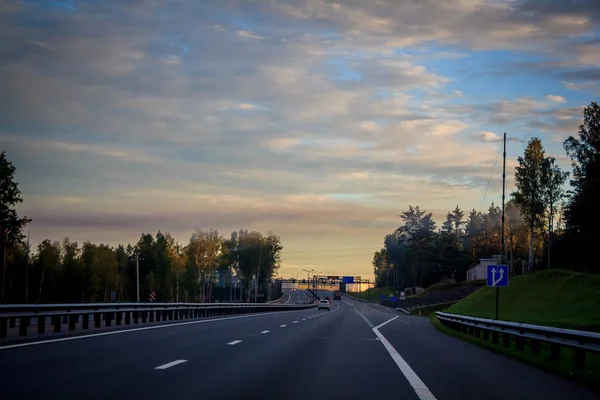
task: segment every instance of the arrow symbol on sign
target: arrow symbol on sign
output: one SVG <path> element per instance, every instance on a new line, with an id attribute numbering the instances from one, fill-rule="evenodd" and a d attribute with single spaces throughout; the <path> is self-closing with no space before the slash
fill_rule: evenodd
<path id="1" fill-rule="evenodd" d="M 496 271 L 495 267 L 493 270 L 492 268 L 492 286 L 496 286 L 498 283 L 502 281 L 504 273 L 504 269 L 503 268 L 499 268 L 498 271 L 500 276 L 498 280 L 495 279 Z"/>

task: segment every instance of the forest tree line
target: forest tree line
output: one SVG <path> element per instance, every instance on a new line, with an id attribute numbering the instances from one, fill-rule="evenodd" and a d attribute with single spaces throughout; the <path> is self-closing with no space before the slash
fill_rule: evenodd
<path id="1" fill-rule="evenodd" d="M 18 215 L 14 207 L 22 201 L 21 193 L 14 178 L 15 168 L 3 151 L 0 155 L 0 209 L 2 264 L 0 302 L 10 303 L 137 301 L 137 268 L 139 264 L 140 302 L 148 301 L 150 292 L 155 293 L 155 301 L 162 302 L 182 301 L 187 302 L 200 302 L 211 301 L 213 289 L 219 279 L 228 286 L 237 281 L 236 287 L 248 290 L 258 283 L 258 291 L 263 292 L 279 267 L 282 248 L 281 239 L 273 233 L 263 234 L 259 232 L 244 230 L 232 233 L 228 238 L 221 236 L 217 230 L 196 230 L 186 244 L 180 244 L 168 233 L 159 232 L 155 235 L 143 233 L 137 243 L 114 247 L 104 244 L 95 244 L 88 241 L 80 244 L 67 238 L 61 241 L 43 240 L 35 249 L 31 249 L 23 228 L 32 220 Z"/>
<path id="2" fill-rule="evenodd" d="M 466 213 L 458 206 L 448 212 L 443 226 L 439 230 L 431 214 L 417 206 L 411 206 L 400 215 L 401 227 L 385 236 L 382 248 L 374 253 L 372 262 L 377 285 L 399 290 L 415 286 L 427 287 L 444 279 L 462 281 L 466 279 L 466 271 L 481 258 L 502 257 L 510 266 L 512 274 L 522 274 L 545 268 L 560 268 L 593 273 L 600 273 L 595 246 L 600 213 L 600 107 L 594 101 L 583 111 L 583 120 L 577 136 L 570 136 L 562 144 L 571 162 L 572 173 L 560 170 L 554 157 L 547 156 L 540 138 L 530 140 L 514 171 L 516 191 L 509 194 L 505 207 L 504 247 L 502 247 L 502 209 L 494 202 L 483 212 L 474 209 Z M 571 189 L 564 190 L 568 180 Z"/>

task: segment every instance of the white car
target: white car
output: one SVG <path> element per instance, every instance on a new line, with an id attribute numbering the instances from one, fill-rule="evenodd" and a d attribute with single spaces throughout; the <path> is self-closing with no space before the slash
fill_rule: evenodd
<path id="1" fill-rule="evenodd" d="M 330 304 L 328 300 L 320 300 L 318 306 L 318 310 L 323 309 L 325 309 L 330 310 Z"/>

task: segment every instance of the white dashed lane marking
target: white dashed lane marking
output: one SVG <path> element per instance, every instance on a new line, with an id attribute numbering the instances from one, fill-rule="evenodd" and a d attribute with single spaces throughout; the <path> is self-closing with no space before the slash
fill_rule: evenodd
<path id="1" fill-rule="evenodd" d="M 187 362 L 187 360 L 176 360 L 169 363 L 161 365 L 157 367 L 154 368 L 157 370 L 162 370 L 167 369 L 176 365 Z"/>

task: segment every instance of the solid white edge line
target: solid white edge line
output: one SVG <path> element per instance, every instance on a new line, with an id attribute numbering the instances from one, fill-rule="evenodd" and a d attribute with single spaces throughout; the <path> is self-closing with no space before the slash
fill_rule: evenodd
<path id="1" fill-rule="evenodd" d="M 265 334 L 271 332 L 268 330 L 263 330 L 265 331 L 261 331 L 261 334 Z"/>
<path id="2" fill-rule="evenodd" d="M 363 314 L 359 312 L 357 308 L 354 307 L 354 310 L 363 318 L 370 328 L 374 328 L 374 326 Z"/>
<path id="3" fill-rule="evenodd" d="M 293 321 L 294 324 L 298 323 L 298 321 Z"/>
<path id="4" fill-rule="evenodd" d="M 242 342 L 242 340 L 235 340 L 226 344 L 230 345 L 235 345 Z"/>
<path id="5" fill-rule="evenodd" d="M 374 329 L 378 329 L 384 326 L 390 322 L 398 318 L 400 316 L 396 316 L 392 318 L 375 327 L 374 328 Z"/>
<path id="6" fill-rule="evenodd" d="M 256 317 L 259 317 L 284 313 L 297 312 L 294 310 L 289 311 L 280 311 L 268 313 L 263 313 L 237 316 L 193 321 L 184 322 L 172 324 L 161 325 L 144 327 L 114 331 L 83 335 L 71 337 L 52 339 L 18 344 L 3 346 L 0 347 L 0 351 L 15 348 L 32 346 L 44 344 L 53 343 L 97 337 L 136 332 L 147 330 L 158 329 L 195 324 L 208 323 L 227 320 Z"/>
<path id="7" fill-rule="evenodd" d="M 435 396 L 431 392 L 423 382 L 395 349 L 379 331 L 377 328 L 373 328 L 373 331 L 379 339 L 409 383 L 417 395 L 422 400 L 436 400 Z"/>
<path id="8" fill-rule="evenodd" d="M 179 364 L 187 362 L 187 360 L 175 360 L 175 361 L 155 367 L 156 370 L 163 370 Z"/>
<path id="9" fill-rule="evenodd" d="M 284 324 L 279 326 L 282 328 L 288 326 Z"/>
<path id="10" fill-rule="evenodd" d="M 392 314 L 377 310 L 368 306 L 367 304 L 363 304 L 365 307 L 373 311 L 384 315 L 392 316 L 395 314 Z"/>

